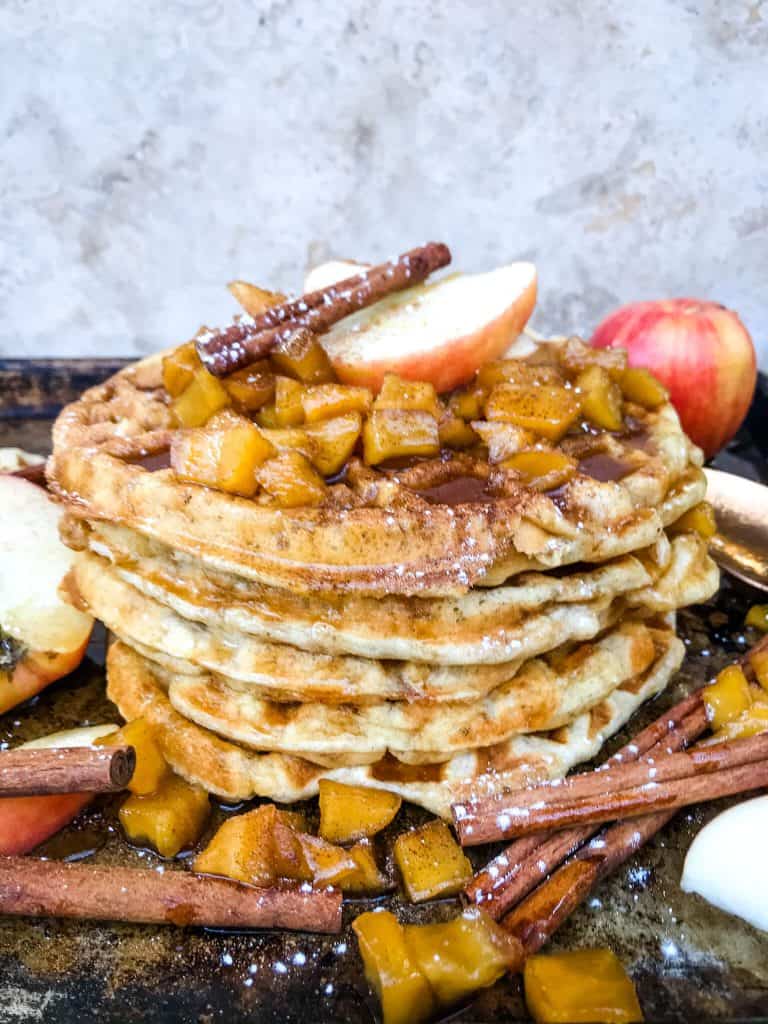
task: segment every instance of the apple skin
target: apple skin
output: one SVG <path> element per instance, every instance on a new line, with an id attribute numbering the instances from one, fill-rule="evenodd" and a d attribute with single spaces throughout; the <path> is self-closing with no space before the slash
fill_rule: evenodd
<path id="1" fill-rule="evenodd" d="M 80 646 L 70 651 L 60 653 L 28 652 L 10 674 L 0 672 L 0 714 L 37 694 L 53 682 L 73 672 L 83 660 L 88 644 L 88 636 Z"/>
<path id="2" fill-rule="evenodd" d="M 629 304 L 618 309 L 602 321 L 593 334 L 591 344 L 598 348 L 617 347 L 626 349 L 630 366 L 647 368 L 666 386 L 686 432 L 710 459 L 736 434 L 751 404 L 757 377 L 755 350 L 750 336 L 736 313 L 719 304 L 702 300 L 682 298 Z"/>

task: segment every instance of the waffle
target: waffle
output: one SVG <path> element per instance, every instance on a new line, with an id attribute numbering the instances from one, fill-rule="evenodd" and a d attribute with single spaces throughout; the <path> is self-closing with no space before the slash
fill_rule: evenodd
<path id="1" fill-rule="evenodd" d="M 165 756 L 175 771 L 229 802 L 236 802 L 258 796 L 289 803 L 315 795 L 320 777 L 392 791 L 444 818 L 450 818 L 450 804 L 473 795 L 486 795 L 538 781 L 561 777 L 573 766 L 594 756 L 608 737 L 622 727 L 640 705 L 663 689 L 679 666 L 685 653 L 682 643 L 668 630 L 659 632 L 658 656 L 647 671 L 617 689 L 607 698 L 554 733 L 519 736 L 496 746 L 459 754 L 439 764 L 409 766 L 388 757 L 374 764 L 323 768 L 285 753 L 256 753 L 195 724 L 174 709 L 150 663 L 121 642 L 112 645 L 108 655 L 108 695 L 128 721 L 143 715 L 155 728 Z"/>
<path id="2" fill-rule="evenodd" d="M 78 517 L 119 523 L 197 559 L 214 569 L 237 573 L 255 582 L 300 593 L 356 593 L 369 595 L 452 596 L 484 583 L 493 585 L 526 568 L 552 569 L 577 562 L 600 562 L 653 544 L 667 525 L 704 498 L 702 454 L 682 433 L 676 413 L 668 404 L 652 412 L 633 405 L 623 435 L 602 433 L 565 438 L 558 447 L 579 460 L 580 467 L 621 465 L 622 479 L 599 480 L 583 471 L 553 494 L 536 490 L 482 459 L 461 453 L 424 461 L 398 472 L 371 471 L 354 458 L 348 465 L 345 482 L 330 486 L 321 506 L 286 509 L 180 482 L 168 468 L 150 472 L 140 460 L 169 448 L 174 431 L 167 399 L 160 387 L 160 358 L 152 356 L 89 391 L 62 412 L 54 428 L 54 453 L 48 467 L 50 486 Z"/>

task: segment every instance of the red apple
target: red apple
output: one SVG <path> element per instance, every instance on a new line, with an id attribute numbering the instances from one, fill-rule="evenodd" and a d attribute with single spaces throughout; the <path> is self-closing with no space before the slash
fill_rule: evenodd
<path id="1" fill-rule="evenodd" d="M 0 855 L 10 856 L 26 854 L 67 825 L 93 798 L 93 794 L 77 793 L 0 799 Z M 98 738 L 114 731 L 119 727 L 111 724 L 63 731 L 21 745 L 25 748 L 89 746 Z"/>
<path id="2" fill-rule="evenodd" d="M 666 386 L 686 432 L 710 458 L 735 435 L 751 404 L 757 377 L 755 350 L 749 334 L 736 313 L 718 304 L 694 299 L 673 299 L 653 302 L 638 302 L 621 307 L 602 321 L 590 341 L 596 347 L 619 347 L 627 350 L 630 366 L 646 367 Z"/>
<path id="3" fill-rule="evenodd" d="M 58 533 L 59 512 L 43 489 L 19 477 L 0 475 L 0 631 L 18 645 L 21 652 L 19 660 L 4 668 L 0 661 L 0 713 L 33 696 L 55 680 L 74 670 L 82 661 L 93 625 L 92 617 L 66 603 L 59 594 L 59 586 L 72 565 L 73 553 L 61 543 Z"/>
<path id="4" fill-rule="evenodd" d="M 394 372 L 405 378 L 432 382 L 439 392 L 447 391 L 469 380 L 481 365 L 502 355 L 521 332 L 535 307 L 537 281 L 536 269 L 531 263 L 515 263 L 484 274 L 452 276 L 404 290 L 344 319 L 321 338 L 339 380 L 347 383 L 366 386 L 378 392 L 385 372 Z M 327 285 L 357 269 L 346 262 L 317 267 L 307 279 L 312 286 Z"/>

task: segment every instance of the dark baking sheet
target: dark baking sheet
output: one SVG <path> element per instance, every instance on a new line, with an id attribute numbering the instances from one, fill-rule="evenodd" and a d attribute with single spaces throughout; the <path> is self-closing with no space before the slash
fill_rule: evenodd
<path id="1" fill-rule="evenodd" d="M 373 901 L 359 901 L 346 905 L 344 933 L 333 938 L 289 933 L 228 934 L 202 930 L 0 918 L 0 1024 L 34 1021 L 59 1022 L 97 1019 L 101 1022 L 159 1021 L 366 1022 L 377 1020 L 376 1005 L 364 982 L 349 922 Z M 633 974 L 648 1022 L 768 1021 L 768 936 L 680 891 L 678 884 L 685 852 L 702 824 L 729 803 L 685 812 L 596 892 L 557 935 L 552 948 L 604 944 L 615 950 Z M 0 361 L 0 444 L 47 452 L 51 417 L 62 403 L 116 370 L 121 361 Z M 742 630 L 745 610 L 761 596 L 728 579 L 710 604 L 680 613 L 679 629 L 689 648 L 685 666 L 668 691 L 632 720 L 633 732 L 692 687 L 700 684 L 755 638 Z M 115 719 L 116 712 L 103 695 L 103 636 L 97 635 L 82 669 L 26 705 L 0 717 L 0 743 L 28 739 L 67 726 Z M 47 856 L 150 865 L 162 863 L 156 855 L 127 847 L 115 824 L 116 801 L 104 798 L 76 824 L 38 851 Z M 720 467 L 768 482 L 768 388 L 763 380 L 748 422 L 738 438 L 718 460 Z M 527 1020 L 518 979 L 510 976 L 450 1018 L 464 1022 Z M 433 920 L 454 915 L 458 904 L 452 899 L 414 908 L 394 896 L 385 901 L 408 920 Z M 392 836 L 429 816 L 409 806 L 379 842 L 387 856 Z M 496 847 L 472 852 L 478 864 L 491 856 Z"/>

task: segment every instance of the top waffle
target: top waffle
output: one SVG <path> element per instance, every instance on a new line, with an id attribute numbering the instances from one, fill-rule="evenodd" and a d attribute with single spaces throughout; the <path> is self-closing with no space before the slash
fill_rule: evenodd
<path id="1" fill-rule="evenodd" d="M 65 409 L 56 424 L 49 473 L 52 486 L 77 516 L 118 522 L 215 567 L 296 592 L 343 591 L 365 594 L 453 595 L 477 585 L 495 585 L 519 571 L 610 558 L 654 544 L 663 529 L 704 497 L 702 455 L 682 433 L 676 413 L 655 381 L 625 368 L 623 352 L 596 352 L 574 339 L 562 345 L 542 345 L 531 358 L 488 363 L 464 388 L 438 399 L 432 387 L 390 379 L 376 400 L 366 389 L 304 384 L 278 374 L 275 397 L 246 418 L 250 399 L 241 382 L 224 381 L 231 393 L 201 367 L 229 404 L 205 425 L 185 428 L 183 423 L 205 420 L 205 413 L 172 397 L 182 357 L 150 358 L 124 370 Z M 221 470 L 230 444 L 244 459 Z M 268 454 L 261 461 L 248 446 L 253 443 Z"/>

